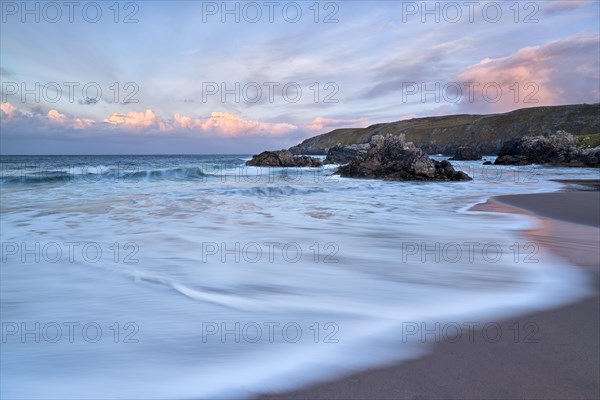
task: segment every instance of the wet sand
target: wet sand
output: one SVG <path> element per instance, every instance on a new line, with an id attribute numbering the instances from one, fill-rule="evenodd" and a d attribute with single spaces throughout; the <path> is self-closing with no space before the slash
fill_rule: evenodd
<path id="1" fill-rule="evenodd" d="M 537 194 L 500 196 L 494 198 L 499 202 L 533 212 L 538 215 L 559 220 L 592 226 L 596 227 L 600 226 L 600 191 L 577 191 L 575 192 L 564 192 Z"/>
<path id="2" fill-rule="evenodd" d="M 599 226 L 600 192 L 562 192 L 558 193 L 503 196 L 476 207 L 480 210 L 531 214 L 540 217 L 540 227 L 522 234 L 589 273 L 590 285 L 596 288 L 596 294 L 580 302 L 552 310 L 533 313 L 499 323 L 503 333 L 499 341 L 482 340 L 483 335 L 475 334 L 475 340 L 445 341 L 434 345 L 429 354 L 421 358 L 382 368 L 361 372 L 330 382 L 318 384 L 295 391 L 265 395 L 266 399 L 600 399 L 600 299 L 598 295 L 600 270 L 600 231 Z M 519 331 L 518 340 L 514 333 Z"/>

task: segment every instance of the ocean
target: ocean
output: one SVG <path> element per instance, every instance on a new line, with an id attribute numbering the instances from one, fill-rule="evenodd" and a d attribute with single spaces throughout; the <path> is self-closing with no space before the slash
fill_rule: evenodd
<path id="1" fill-rule="evenodd" d="M 563 185 L 550 179 L 598 178 L 598 170 L 571 168 L 483 166 L 481 162 L 451 162 L 474 178 L 469 182 L 431 183 L 346 179 L 333 174 L 337 166 L 318 168 L 261 168 L 244 166 L 250 155 L 161 156 L 1 156 L 1 249 L 0 288 L 2 335 L 0 364 L 1 398 L 191 398 L 244 398 L 271 391 L 284 390 L 423 355 L 436 340 L 456 334 L 456 340 L 516 340 L 515 332 L 497 332 L 496 320 L 575 301 L 592 293 L 583 271 L 547 251 L 521 232 L 539 223 L 529 216 L 469 210 L 494 195 L 556 191 Z M 460 336 L 469 327 L 485 328 L 485 338 Z M 521 335 L 535 339 L 535 329 Z"/>

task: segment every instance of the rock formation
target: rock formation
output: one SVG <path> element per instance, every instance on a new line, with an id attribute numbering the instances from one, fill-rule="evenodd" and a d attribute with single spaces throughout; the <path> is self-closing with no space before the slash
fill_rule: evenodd
<path id="1" fill-rule="evenodd" d="M 482 159 L 482 156 L 475 149 L 470 146 L 461 146 L 456 149 L 454 156 L 449 160 L 466 161 L 477 161 Z"/>
<path id="2" fill-rule="evenodd" d="M 350 162 L 356 159 L 366 157 L 370 146 L 367 142 L 366 144 L 361 144 L 343 145 L 339 144 L 333 147 L 327 152 L 327 156 L 324 162 L 326 164 L 345 164 Z"/>
<path id="3" fill-rule="evenodd" d="M 448 161 L 437 161 L 430 159 L 428 155 L 411 143 L 406 142 L 403 135 L 384 137 L 380 135 L 375 135 L 371 139 L 366 157 L 356 159 L 346 165 L 340 167 L 338 173 L 343 177 L 366 178 L 377 178 L 390 180 L 413 181 L 463 181 L 472 179 L 462 171 L 456 171 Z"/>
<path id="4" fill-rule="evenodd" d="M 517 165 L 544 164 L 556 166 L 573 167 L 600 167 L 600 147 L 585 149 L 578 148 L 578 138 L 570 134 L 563 131 L 558 131 L 554 135 L 544 136 L 524 137 L 520 139 L 506 142 L 500 151 L 495 162 L 496 165 Z"/>
<path id="5" fill-rule="evenodd" d="M 285 167 L 321 167 L 323 164 L 320 159 L 306 156 L 295 156 L 287 150 L 281 150 L 277 151 L 265 151 L 257 155 L 254 155 L 252 159 L 246 162 L 246 165 L 251 166 L 262 166 Z"/>

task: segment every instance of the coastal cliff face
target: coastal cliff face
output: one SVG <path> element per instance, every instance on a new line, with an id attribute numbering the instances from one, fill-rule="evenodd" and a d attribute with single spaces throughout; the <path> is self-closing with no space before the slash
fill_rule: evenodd
<path id="1" fill-rule="evenodd" d="M 471 146 L 478 154 L 495 155 L 500 151 L 505 142 L 519 139 L 525 136 L 549 136 L 561 129 L 577 136 L 582 144 L 591 142 L 594 147 L 600 138 L 600 103 L 591 105 L 590 104 L 525 108 L 502 114 L 480 115 L 455 115 L 423 118 L 373 125 L 366 128 L 346 129 L 339 129 L 308 139 L 289 149 L 293 154 L 326 155 L 329 149 L 339 144 L 344 145 L 368 143 L 373 135 L 405 135 L 406 139 L 430 154 L 440 153 L 452 156 L 460 146 Z"/>

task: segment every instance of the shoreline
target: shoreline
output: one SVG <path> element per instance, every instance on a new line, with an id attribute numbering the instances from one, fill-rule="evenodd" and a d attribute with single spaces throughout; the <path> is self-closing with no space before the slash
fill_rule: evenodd
<path id="1" fill-rule="evenodd" d="M 596 294 L 578 302 L 547 310 L 533 312 L 498 322 L 501 329 L 509 338 L 495 342 L 478 340 L 472 342 L 461 340 L 454 342 L 444 340 L 432 346 L 427 354 L 419 358 L 360 372 L 329 382 L 319 383 L 288 392 L 264 394 L 260 399 L 461 399 L 523 399 L 546 398 L 573 399 L 600 399 L 600 253 L 599 249 L 600 227 L 592 224 L 599 219 L 598 205 L 600 192 L 586 191 L 573 191 L 536 194 L 523 194 L 494 197 L 476 206 L 472 210 L 524 214 L 536 217 L 540 223 L 535 229 L 522 231 L 522 235 L 538 242 L 541 246 L 587 272 Z"/>

